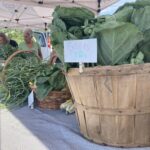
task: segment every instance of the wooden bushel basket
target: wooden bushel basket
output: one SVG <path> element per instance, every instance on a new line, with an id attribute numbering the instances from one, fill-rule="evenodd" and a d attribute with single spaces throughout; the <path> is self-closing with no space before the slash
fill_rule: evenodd
<path id="1" fill-rule="evenodd" d="M 37 100 L 37 106 L 43 109 L 59 109 L 61 104 L 65 102 L 67 100 L 71 98 L 71 95 L 69 91 L 51 91 L 45 99 L 41 101 L 42 100 Z"/>
<path id="2" fill-rule="evenodd" d="M 83 73 L 79 73 L 78 69 L 71 69 L 68 73 L 67 78 L 70 89 L 75 100 L 76 108 L 76 113 L 78 120 L 80 128 L 81 133 L 87 138 L 97 143 L 115 146 L 124 147 L 133 147 L 150 146 L 150 64 L 143 64 L 139 65 L 128 65 L 112 66 L 108 66 L 89 68 L 85 68 Z"/>

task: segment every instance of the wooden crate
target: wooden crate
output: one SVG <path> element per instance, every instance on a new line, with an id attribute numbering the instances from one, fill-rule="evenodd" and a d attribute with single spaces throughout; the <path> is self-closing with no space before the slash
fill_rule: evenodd
<path id="1" fill-rule="evenodd" d="M 127 147 L 150 146 L 150 64 L 143 64 L 139 65 L 128 65 L 112 66 L 108 66 L 89 68 L 85 68 L 84 72 L 80 74 L 78 69 L 71 69 L 67 75 L 68 82 L 73 98 L 75 99 L 76 111 L 81 133 L 87 138 L 97 143 L 115 146 Z"/>

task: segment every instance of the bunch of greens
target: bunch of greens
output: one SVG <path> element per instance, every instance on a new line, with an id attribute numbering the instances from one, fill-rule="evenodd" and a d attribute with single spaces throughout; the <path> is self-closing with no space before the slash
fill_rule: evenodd
<path id="1" fill-rule="evenodd" d="M 62 63 L 64 62 L 64 56 L 63 58 L 64 53 L 63 49 L 63 42 L 64 40 L 75 39 L 79 39 L 83 37 L 83 29 L 81 28 L 84 24 L 84 21 L 90 19 L 94 18 L 94 13 L 88 10 L 89 9 L 75 7 L 71 8 L 68 8 L 57 6 L 54 11 L 53 16 L 52 24 L 50 25 L 51 35 L 51 42 L 53 46 L 53 47 Z"/>
<path id="2" fill-rule="evenodd" d="M 39 100 L 43 100 L 48 94 L 50 91 L 55 90 L 61 90 L 66 87 L 66 83 L 65 76 L 63 73 L 61 64 L 54 65 L 50 66 L 49 64 L 45 64 L 40 61 L 35 55 L 27 54 L 26 55 L 30 55 L 30 57 L 24 57 L 26 56 L 21 54 L 12 59 L 12 61 L 7 65 L 3 71 L 1 76 L 0 89 L 0 97 L 2 102 L 9 106 L 13 106 L 25 104 L 23 103 L 26 102 L 28 96 L 31 90 L 30 85 L 29 87 L 29 82 L 36 82 L 37 86 L 37 88 L 36 95 Z"/>
<path id="3" fill-rule="evenodd" d="M 17 48 L 10 46 L 12 45 L 7 44 L 3 46 L 0 48 L 0 58 L 4 59 L 5 60 L 17 50 Z"/>
<path id="4" fill-rule="evenodd" d="M 37 72 L 37 69 L 40 63 L 36 57 L 35 56 L 31 57 L 25 59 L 19 56 L 18 57 L 14 57 L 14 58 L 3 71 L 3 76 L 1 82 L 0 94 L 1 93 L 3 93 L 3 95 L 7 95 L 7 97 L 4 97 L 3 102 L 4 103 L 7 105 L 11 105 L 11 106 L 15 105 L 19 105 L 23 104 L 26 100 L 29 94 L 30 90 L 28 84 L 29 81 L 34 79 L 35 76 Z"/>
<path id="5" fill-rule="evenodd" d="M 118 65 L 128 63 L 132 63 L 137 64 L 145 62 L 150 62 L 150 20 L 150 0 L 138 0 L 134 3 L 128 3 L 121 7 L 112 15 L 99 16 L 95 18 L 91 11 L 81 8 L 80 9 L 80 13 L 76 13 L 78 8 L 72 7 L 74 8 L 57 7 L 54 11 L 53 16 L 53 20 L 50 26 L 51 32 L 52 45 L 61 61 L 64 62 L 63 53 L 64 48 L 63 44 L 64 40 L 88 39 L 93 38 L 97 38 L 98 46 L 98 56 L 97 65 Z M 138 57 L 138 61 L 133 61 L 133 59 L 137 59 Z"/>
<path id="6" fill-rule="evenodd" d="M 60 91 L 66 87 L 67 85 L 64 73 L 62 69 L 63 68 L 62 64 L 59 63 L 51 66 L 50 66 L 47 64 L 43 64 L 43 69 L 39 72 L 38 73 L 36 76 L 36 87 L 37 85 L 36 93 L 36 97 L 39 99 L 37 100 L 42 100 L 47 96 L 50 91 Z"/>

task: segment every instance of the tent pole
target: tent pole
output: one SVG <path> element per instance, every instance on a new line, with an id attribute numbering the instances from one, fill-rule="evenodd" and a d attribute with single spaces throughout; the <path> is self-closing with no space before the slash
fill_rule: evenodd
<path id="1" fill-rule="evenodd" d="M 101 10 L 100 4 L 101 2 L 101 0 L 97 0 L 98 4 L 97 14 L 98 13 L 99 14 Z"/>

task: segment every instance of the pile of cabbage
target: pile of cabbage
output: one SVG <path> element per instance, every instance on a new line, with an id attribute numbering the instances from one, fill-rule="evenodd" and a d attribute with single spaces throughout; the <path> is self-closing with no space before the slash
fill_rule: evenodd
<path id="1" fill-rule="evenodd" d="M 50 26 L 51 32 L 51 37 L 52 45 L 61 61 L 64 62 L 63 51 L 64 49 L 63 44 L 64 40 L 88 39 L 93 38 L 97 38 L 98 44 L 98 60 L 97 65 L 108 65 L 133 64 L 138 64 L 143 63 L 150 62 L 150 0 L 138 0 L 133 3 L 127 3 L 123 6 L 118 9 L 113 15 L 108 15 L 95 17 L 91 11 L 84 8 L 77 8 L 75 7 L 71 8 L 59 7 L 61 6 L 56 7 L 53 14 L 53 18 L 52 22 Z"/>

